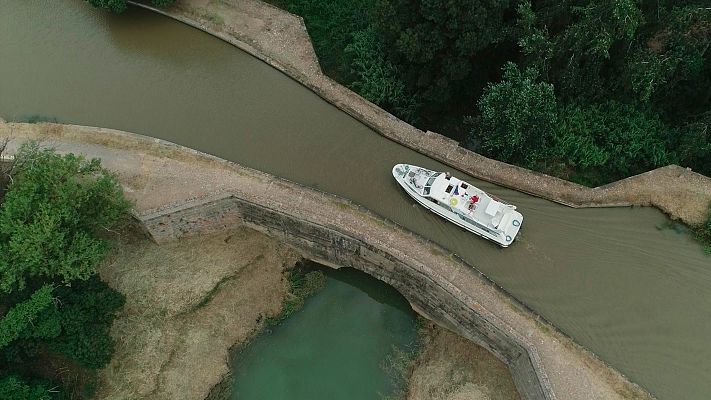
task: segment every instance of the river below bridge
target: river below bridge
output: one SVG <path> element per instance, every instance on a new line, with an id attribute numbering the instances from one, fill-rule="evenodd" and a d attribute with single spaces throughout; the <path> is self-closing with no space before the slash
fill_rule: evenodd
<path id="1" fill-rule="evenodd" d="M 392 164 L 406 162 L 438 170 L 450 168 L 382 137 L 268 65 L 219 40 L 167 18 L 134 9 L 119 17 L 102 14 L 80 1 L 0 0 L 0 117 L 22 119 L 37 115 L 56 119 L 60 122 L 115 128 L 172 141 L 350 199 L 453 251 L 604 360 L 662 399 L 707 399 L 711 393 L 711 348 L 706 343 L 711 334 L 711 260 L 683 229 L 672 229 L 663 213 L 651 208 L 573 209 L 456 174 L 518 206 L 526 221 L 514 246 L 504 250 L 448 223 L 420 207 L 399 188 L 390 175 Z"/>
<path id="2" fill-rule="evenodd" d="M 392 374 L 390 364 L 397 362 L 396 354 L 410 354 L 415 350 L 416 338 L 415 315 L 407 301 L 393 288 L 360 271 L 347 268 L 332 270 L 309 262 L 310 267 L 320 269 L 326 276 L 325 287 L 308 300 L 303 308 L 283 322 L 261 334 L 234 356 L 234 382 L 231 400 L 254 400 L 269 399 L 310 400 L 319 399 L 342 400 L 391 398 L 399 379 Z"/>

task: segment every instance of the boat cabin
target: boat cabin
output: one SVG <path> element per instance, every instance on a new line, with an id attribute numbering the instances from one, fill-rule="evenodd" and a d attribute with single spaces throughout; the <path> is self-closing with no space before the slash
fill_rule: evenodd
<path id="1" fill-rule="evenodd" d="M 457 214 L 467 222 L 476 224 L 485 229 L 494 233 L 491 229 L 497 230 L 505 215 L 505 204 L 494 199 L 486 193 L 471 185 L 454 177 L 447 173 L 435 173 L 422 182 L 422 195 Z M 483 227 L 479 222 L 489 222 Z"/>

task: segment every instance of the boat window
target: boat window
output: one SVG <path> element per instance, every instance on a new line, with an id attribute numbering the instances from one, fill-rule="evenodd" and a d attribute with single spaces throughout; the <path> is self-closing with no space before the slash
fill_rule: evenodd
<path id="1" fill-rule="evenodd" d="M 426 184 L 426 185 L 431 186 L 436 178 L 434 175 L 433 177 L 429 178 L 429 179 Z"/>
<path id="2" fill-rule="evenodd" d="M 431 188 L 430 186 L 425 186 L 423 192 L 424 195 L 429 195 Z"/>
<path id="3" fill-rule="evenodd" d="M 452 185 L 448 185 L 448 186 L 445 190 L 446 193 L 450 193 L 452 191 L 453 187 Z"/>

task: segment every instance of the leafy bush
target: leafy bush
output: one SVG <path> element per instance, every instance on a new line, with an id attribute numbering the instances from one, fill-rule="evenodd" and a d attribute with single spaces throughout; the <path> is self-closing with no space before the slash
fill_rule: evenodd
<path id="1" fill-rule="evenodd" d="M 125 302 L 125 297 L 111 288 L 95 276 L 85 281 L 76 282 L 70 287 L 64 286 L 56 289 L 56 295 L 59 300 L 58 312 L 53 316 L 61 327 L 61 334 L 47 342 L 50 349 L 61 353 L 85 367 L 91 369 L 100 369 L 109 363 L 114 350 L 114 342 L 109 333 L 112 322 L 116 314 L 123 306 Z"/>
<path id="2" fill-rule="evenodd" d="M 557 119 L 557 105 L 552 85 L 538 81 L 538 74 L 535 69 L 529 68 L 522 72 L 511 62 L 504 66 L 502 82 L 487 85 L 478 104 L 480 115 L 478 119 L 469 119 L 470 134 L 480 140 L 482 148 L 487 155 L 503 161 L 514 163 L 532 168 L 545 161 L 550 154 L 550 148 L 553 143 Z"/>
<path id="3" fill-rule="evenodd" d="M 54 307 L 52 295 L 53 288 L 49 285 L 45 285 L 33 293 L 30 299 L 15 305 L 0 320 L 0 350 L 21 336 L 30 337 L 44 337 L 55 335 L 59 333 L 57 329 L 52 332 L 48 332 L 44 329 L 36 333 L 27 333 L 34 330 L 34 326 L 33 322 L 37 320 L 41 314 L 50 307 Z M 38 324 L 43 326 L 45 324 Z"/>
<path id="4" fill-rule="evenodd" d="M 669 129 L 656 117 L 639 110 L 633 106 L 612 101 L 601 104 L 584 106 L 574 105 L 563 107 L 559 115 L 556 141 L 551 145 L 557 157 L 578 173 L 596 177 L 590 182 L 595 185 L 619 179 L 665 165 L 669 162 L 670 157 L 665 148 L 665 139 L 669 134 Z"/>
<path id="5" fill-rule="evenodd" d="M 59 278 L 64 282 L 88 278 L 107 251 L 107 242 L 97 236 L 98 232 L 112 228 L 127 214 L 129 204 L 123 197 L 122 190 L 115 176 L 101 167 L 99 159 L 88 160 L 72 154 L 61 156 L 50 150 L 42 150 L 35 144 L 24 144 L 16 156 L 17 173 L 0 209 L 0 292 L 10 292 L 24 287 L 27 279 L 42 277 L 50 279 Z"/>
<path id="6" fill-rule="evenodd" d="M 415 97 L 408 94 L 404 83 L 398 75 L 397 69 L 387 58 L 385 51 L 384 44 L 379 38 L 376 31 L 372 27 L 356 32 L 353 36 L 353 40 L 345 49 L 344 53 L 349 59 L 348 63 L 355 80 L 350 86 L 362 96 L 385 109 L 389 110 L 404 120 L 413 123 L 417 118 L 418 103 Z"/>
<path id="7" fill-rule="evenodd" d="M 12 375 L 0 378 L 0 399 L 7 400 L 48 400 L 59 397 L 50 394 L 51 386 L 46 383 L 31 383 L 26 381 L 15 375 Z"/>

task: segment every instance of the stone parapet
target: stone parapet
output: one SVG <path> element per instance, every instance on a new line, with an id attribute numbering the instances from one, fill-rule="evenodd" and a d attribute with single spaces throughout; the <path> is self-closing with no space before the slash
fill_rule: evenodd
<path id="1" fill-rule="evenodd" d="M 408 257 L 404 260 L 358 234 L 346 234 L 336 226 L 330 227 L 296 217 L 283 210 L 279 210 L 251 202 L 226 193 L 207 199 L 196 200 L 139 216 L 143 226 L 156 242 L 172 241 L 184 236 L 202 234 L 221 230 L 243 223 L 270 236 L 290 244 L 307 258 L 331 266 L 356 268 L 395 287 L 411 304 L 422 315 L 486 348 L 508 365 L 522 400 L 550 400 L 556 398 L 548 380 L 535 347 L 516 331 L 482 307 L 445 278 L 416 258 Z M 413 236 L 402 245 L 433 246 Z M 463 269 L 470 267 L 460 262 L 450 260 L 451 267 Z M 397 226 L 388 224 L 391 230 L 401 230 Z M 409 252 L 401 248 L 401 255 Z"/>

